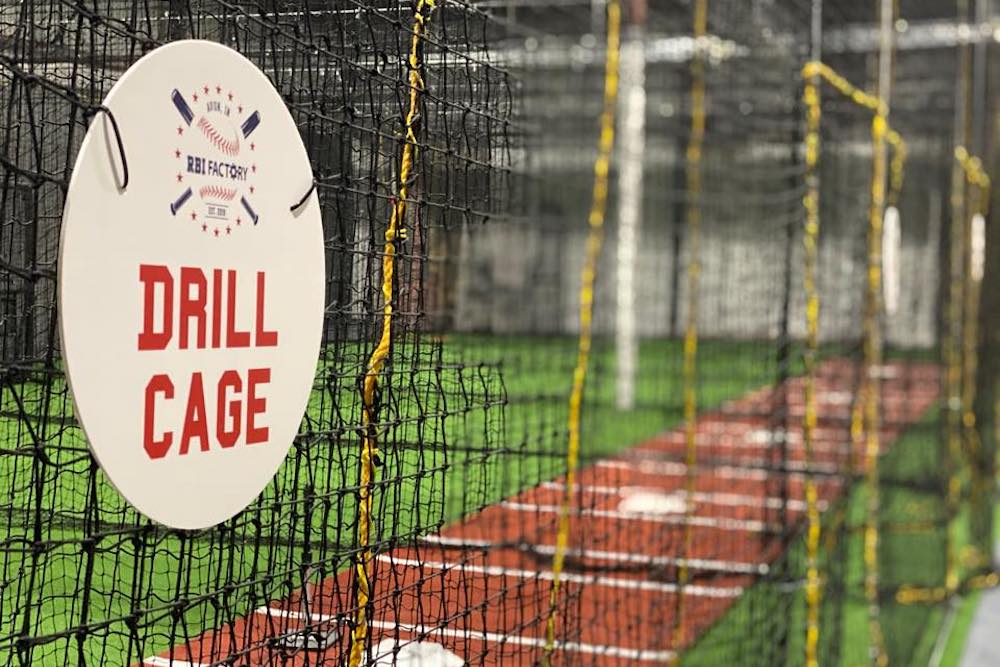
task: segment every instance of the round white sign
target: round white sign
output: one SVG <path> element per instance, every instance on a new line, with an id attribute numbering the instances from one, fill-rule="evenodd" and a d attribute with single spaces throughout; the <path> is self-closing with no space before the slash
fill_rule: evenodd
<path id="1" fill-rule="evenodd" d="M 110 116 L 96 115 L 81 146 L 68 191 L 63 220 L 59 266 L 59 309 L 66 370 L 80 421 L 94 454 L 114 487 L 143 514 L 169 527 L 193 529 L 214 525 L 236 514 L 260 494 L 284 459 L 301 422 L 314 379 L 324 312 L 324 254 L 319 202 L 314 192 L 292 212 L 312 185 L 312 172 L 303 143 L 283 100 L 263 73 L 241 54 L 216 43 L 188 39 L 157 48 L 130 67 L 103 100 L 119 127 L 128 169 L 128 185 L 122 189 L 125 172 Z"/>

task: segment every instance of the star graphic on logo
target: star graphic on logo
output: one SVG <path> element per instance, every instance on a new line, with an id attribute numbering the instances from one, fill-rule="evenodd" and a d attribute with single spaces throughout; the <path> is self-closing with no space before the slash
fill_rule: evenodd
<path id="1" fill-rule="evenodd" d="M 181 156 L 181 152 L 179 149 L 175 149 L 175 156 L 176 158 L 180 158 Z"/>
<path id="2" fill-rule="evenodd" d="M 230 91 L 228 94 L 228 100 L 231 101 L 233 100 L 233 95 Z"/>
<path id="3" fill-rule="evenodd" d="M 228 225 L 226 228 L 226 233 L 227 235 L 231 234 L 231 229 Z"/>
<path id="4" fill-rule="evenodd" d="M 202 227 L 203 232 L 206 232 L 207 230 L 207 224 L 203 224 Z"/>
<path id="5" fill-rule="evenodd" d="M 239 217 L 237 217 L 236 221 L 236 225 L 239 226 L 241 225 L 241 218 Z"/>
<path id="6" fill-rule="evenodd" d="M 192 97 L 193 99 L 193 101 L 197 102 L 198 100 L 198 95 L 197 93 L 193 93 Z"/>
<path id="7" fill-rule="evenodd" d="M 183 133 L 183 128 L 179 126 L 178 125 L 177 130 L 178 135 L 182 135 Z"/>
<path id="8" fill-rule="evenodd" d="M 194 212 L 190 213 L 192 221 L 195 221 L 197 218 L 197 214 Z"/>
<path id="9" fill-rule="evenodd" d="M 183 178 L 182 174 L 178 173 L 177 176 L 177 182 L 182 182 Z"/>
<path id="10" fill-rule="evenodd" d="M 216 90 L 217 94 L 221 94 L 221 90 L 222 90 L 221 86 L 217 85 L 216 88 Z"/>
<path id="11" fill-rule="evenodd" d="M 206 84 L 203 88 L 203 91 L 206 95 L 209 94 L 210 90 L 208 86 Z"/>
<path id="12" fill-rule="evenodd" d="M 217 228 L 215 228 L 214 233 L 214 234 L 217 238 L 219 235 L 219 229 Z"/>

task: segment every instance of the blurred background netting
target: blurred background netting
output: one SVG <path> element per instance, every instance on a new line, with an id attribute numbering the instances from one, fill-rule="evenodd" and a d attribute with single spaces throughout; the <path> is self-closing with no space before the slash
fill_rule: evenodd
<path id="1" fill-rule="evenodd" d="M 424 0 L 21 0 L 0 6 L 0 665 L 639 665 L 790 665 L 927 664 L 958 596 L 996 581 L 992 571 L 998 295 L 988 287 L 1000 263 L 981 175 L 996 171 L 998 6 L 989 0 Z M 55 302 L 59 231 L 69 178 L 81 141 L 106 92 L 132 63 L 158 45 L 190 37 L 226 43 L 258 65 L 285 99 L 311 158 L 323 217 L 328 289 L 323 345 L 309 407 L 286 460 L 260 499 L 228 522 L 204 531 L 171 531 L 140 516 L 113 490 L 86 446 L 63 375 Z M 825 81 L 819 83 L 819 161 L 809 166 L 805 63 L 819 59 L 862 92 L 877 96 L 886 53 L 891 59 L 887 121 L 906 144 L 904 179 L 881 178 L 899 218 L 899 245 L 873 244 L 872 192 L 879 149 L 872 143 L 872 110 Z M 379 379 L 371 431 L 362 418 L 364 375 L 383 328 L 383 245 L 403 177 L 409 185 L 392 290 L 391 349 Z M 571 394 L 581 334 L 581 273 L 595 268 L 594 319 L 581 416 L 581 456 L 572 484 L 567 476 Z M 594 268 L 585 265 L 600 134 L 614 128 L 603 248 Z M 413 66 L 420 74 L 413 125 L 414 171 L 403 174 Z M 362 482 L 365 433 L 377 433 L 379 455 L 370 484 Z M 358 511 L 366 492 L 372 500 L 371 536 L 365 540 Z M 808 227 L 810 184 L 815 187 L 819 228 Z M 894 295 L 869 289 L 873 265 Z M 359 597 L 358 564 L 368 573 L 372 595 Z M 973 219 L 978 212 L 987 231 L 983 258 Z M 142 152 L 142 137 L 124 137 L 126 152 Z M 819 309 L 808 308 L 810 275 Z M 427 20 L 415 42 L 416 14 Z M 877 400 L 875 423 L 863 414 Z"/>

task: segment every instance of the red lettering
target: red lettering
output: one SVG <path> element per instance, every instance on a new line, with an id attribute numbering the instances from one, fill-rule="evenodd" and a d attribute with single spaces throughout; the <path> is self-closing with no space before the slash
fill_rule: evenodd
<path id="1" fill-rule="evenodd" d="M 241 430 L 242 404 L 238 397 L 228 402 L 228 416 L 226 411 L 227 401 L 227 390 L 232 389 L 234 394 L 242 391 L 242 381 L 239 374 L 234 370 L 227 370 L 221 377 L 218 384 L 217 397 L 216 433 L 219 444 L 225 448 L 233 447 L 239 437 Z M 227 430 L 227 418 L 231 418 L 231 429 Z"/>
<path id="2" fill-rule="evenodd" d="M 212 347 L 217 350 L 221 344 L 221 331 L 222 287 L 222 269 L 213 269 L 213 276 L 212 315 Z"/>
<path id="3" fill-rule="evenodd" d="M 249 369 L 248 374 L 248 383 L 246 401 L 247 405 L 246 426 L 246 441 L 248 445 L 266 442 L 269 437 L 269 427 L 257 427 L 255 423 L 255 417 L 264 413 L 266 409 L 266 398 L 256 396 L 258 384 L 266 384 L 270 382 L 271 371 L 268 367 L 260 369 Z"/>
<path id="4" fill-rule="evenodd" d="M 187 404 L 179 452 L 180 456 L 188 453 L 190 441 L 197 437 L 201 442 L 200 446 L 202 451 L 209 451 L 209 446 L 207 421 L 205 413 L 205 406 L 202 376 L 201 372 L 194 372 L 192 376 L 187 400 Z"/>
<path id="5" fill-rule="evenodd" d="M 204 349 L 206 338 L 206 317 L 207 283 L 204 273 L 200 269 L 183 266 L 180 270 L 179 322 L 179 349 L 189 349 L 189 319 L 194 318 L 196 322 L 197 348 Z M 198 296 L 192 296 L 192 287 Z"/>
<path id="6" fill-rule="evenodd" d="M 164 458 L 172 445 L 173 435 L 171 431 L 166 431 L 161 438 L 156 439 L 154 434 L 155 406 L 156 394 L 162 394 L 167 401 L 174 397 L 174 386 L 168 376 L 159 374 L 152 377 L 146 387 L 145 393 L 144 430 L 143 445 L 148 457 L 152 459 Z"/>
<path id="7" fill-rule="evenodd" d="M 227 270 L 228 279 L 227 292 L 227 318 L 226 347 L 231 348 L 249 347 L 250 343 L 250 336 L 249 331 L 236 331 L 236 270 Z"/>
<path id="8" fill-rule="evenodd" d="M 265 330 L 264 317 L 264 306 L 265 276 L 264 272 L 257 272 L 256 297 L 256 325 L 255 330 L 256 334 L 255 343 L 257 347 L 272 347 L 277 346 L 278 336 L 276 331 L 269 331 Z"/>
<path id="9" fill-rule="evenodd" d="M 138 336 L 138 350 L 164 350 L 172 337 L 173 279 L 167 267 L 160 265 L 139 265 L 139 278 L 143 285 L 143 330 Z M 163 286 L 163 300 L 162 304 L 163 324 L 163 331 L 155 331 L 154 316 L 155 312 L 156 288 L 158 284 Z"/>

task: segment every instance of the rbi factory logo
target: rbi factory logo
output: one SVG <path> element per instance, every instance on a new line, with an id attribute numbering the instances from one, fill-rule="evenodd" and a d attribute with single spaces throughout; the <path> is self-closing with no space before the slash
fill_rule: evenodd
<path id="1" fill-rule="evenodd" d="M 180 194 L 169 206 L 172 216 L 188 219 L 199 226 L 202 232 L 217 238 L 231 236 L 244 226 L 259 224 L 259 217 L 252 206 L 257 168 L 254 156 L 257 148 L 252 135 L 262 121 L 257 110 L 246 110 L 232 92 L 218 85 L 206 85 L 188 95 L 174 88 L 170 99 L 181 119 L 176 128 L 177 144 L 173 156 L 177 164 L 176 179 Z"/>

